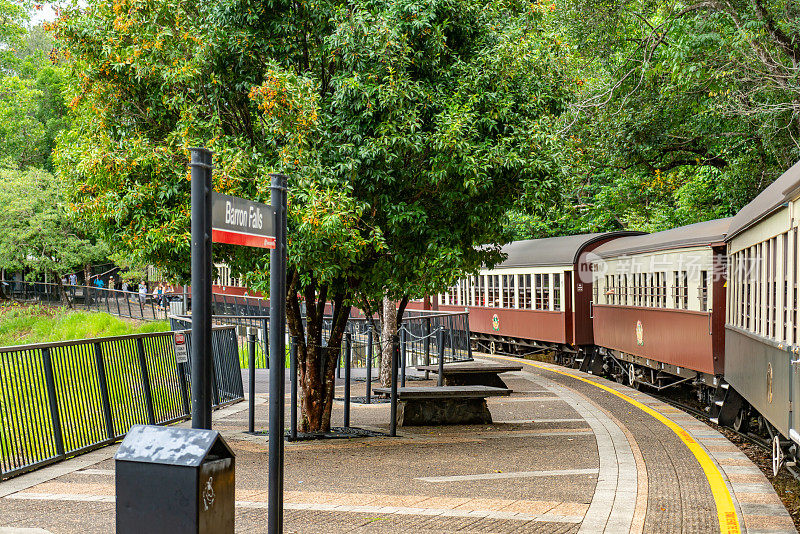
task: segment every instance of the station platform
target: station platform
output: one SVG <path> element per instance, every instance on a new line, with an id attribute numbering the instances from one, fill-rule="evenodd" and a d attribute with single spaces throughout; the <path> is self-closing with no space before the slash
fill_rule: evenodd
<path id="1" fill-rule="evenodd" d="M 302 533 L 541 533 L 736 533 L 797 533 L 791 518 L 763 473 L 734 445 L 710 426 L 644 393 L 592 375 L 546 363 L 514 359 L 524 370 L 502 375 L 514 394 L 487 400 L 494 422 L 490 425 L 422 427 L 399 427 L 397 436 L 287 443 L 285 466 L 285 532 Z M 114 447 L 109 447 L 0 483 L 0 533 L 108 533 L 114 531 Z M 266 532 L 266 437 L 246 434 L 247 402 L 214 412 L 214 427 L 222 432 L 236 454 L 236 532 Z M 352 404 L 351 424 L 356 427 L 388 432 L 389 404 Z M 266 393 L 258 387 L 256 421 L 259 428 L 267 427 Z M 335 402 L 333 425 L 342 424 L 342 403 Z M 364 395 L 364 382 L 353 382 L 352 395 Z M 436 382 L 415 380 L 406 385 L 431 385 Z"/>

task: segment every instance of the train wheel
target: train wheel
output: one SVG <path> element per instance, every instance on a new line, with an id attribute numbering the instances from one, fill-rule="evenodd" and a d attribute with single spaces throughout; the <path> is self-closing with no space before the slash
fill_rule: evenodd
<path id="1" fill-rule="evenodd" d="M 636 371 L 633 363 L 630 363 L 628 370 L 628 385 L 636 390 L 640 390 L 640 384 L 635 380 L 636 375 Z"/>
<path id="2" fill-rule="evenodd" d="M 749 412 L 746 407 L 742 407 L 738 412 L 732 424 L 733 429 L 737 432 L 742 433 L 746 433 L 749 429 Z"/>

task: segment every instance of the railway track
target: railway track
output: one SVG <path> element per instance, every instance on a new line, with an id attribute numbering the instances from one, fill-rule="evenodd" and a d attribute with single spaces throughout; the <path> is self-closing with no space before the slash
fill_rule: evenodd
<path id="1" fill-rule="evenodd" d="M 773 453 L 771 440 L 755 433 L 751 432 L 740 432 L 726 426 L 721 426 L 712 422 L 705 410 L 692 405 L 670 396 L 648 392 L 649 395 L 690 414 L 726 434 L 735 435 L 740 439 L 763 450 L 771 460 Z M 781 465 L 799 485 L 800 483 L 800 472 L 796 465 L 783 464 Z M 773 476 L 777 475 L 773 470 Z"/>

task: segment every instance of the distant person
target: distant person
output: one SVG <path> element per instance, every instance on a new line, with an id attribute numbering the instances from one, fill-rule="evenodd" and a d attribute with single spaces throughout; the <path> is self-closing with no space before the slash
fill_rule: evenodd
<path id="1" fill-rule="evenodd" d="M 113 276 L 111 276 L 110 278 L 109 276 L 108 288 L 112 290 L 115 289 L 115 280 Z"/>
<path id="2" fill-rule="evenodd" d="M 144 305 L 146 303 L 147 293 L 147 288 L 146 284 L 143 280 L 139 285 L 138 292 L 140 305 Z"/>
<path id="3" fill-rule="evenodd" d="M 157 287 L 154 290 L 154 295 L 156 302 L 159 306 L 163 307 L 164 295 L 164 287 L 163 283 L 159 283 Z"/>
<path id="4" fill-rule="evenodd" d="M 94 284 L 97 288 L 101 289 L 104 288 L 105 285 L 102 279 L 98 276 L 94 282 Z"/>
<path id="5" fill-rule="evenodd" d="M 129 290 L 129 285 L 127 281 L 123 281 L 121 287 L 121 289 L 122 291 L 127 293 Z"/>
<path id="6" fill-rule="evenodd" d="M 69 277 L 69 284 L 73 286 L 77 286 L 78 280 L 77 275 L 74 273 L 72 273 Z"/>

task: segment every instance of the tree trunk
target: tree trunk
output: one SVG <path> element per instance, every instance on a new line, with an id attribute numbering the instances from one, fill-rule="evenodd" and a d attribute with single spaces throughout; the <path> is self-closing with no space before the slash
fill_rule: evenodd
<path id="1" fill-rule="evenodd" d="M 297 343 L 298 377 L 301 412 L 300 430 L 306 432 L 324 432 L 331 429 L 331 414 L 335 388 L 335 367 L 351 307 L 344 304 L 346 295 L 342 293 L 335 295 L 332 302 L 333 314 L 331 330 L 325 347 L 323 347 L 323 325 L 325 305 L 327 301 L 327 286 L 321 287 L 318 293 L 314 282 L 303 288 L 306 306 L 306 323 L 304 327 L 299 304 L 300 300 L 297 293 L 299 281 L 297 274 L 293 272 L 290 276 L 287 292 L 287 321 L 291 335 Z"/>
<path id="2" fill-rule="evenodd" d="M 69 298 L 65 290 L 62 278 L 57 272 L 52 272 L 53 275 L 57 281 L 58 286 L 59 298 L 63 306 L 65 303 L 68 308 L 72 308 L 72 302 Z"/>
<path id="3" fill-rule="evenodd" d="M 396 302 L 384 296 L 381 330 L 381 352 L 382 354 L 380 364 L 380 382 L 383 387 L 391 387 L 392 365 L 392 341 L 397 334 L 397 313 Z"/>

